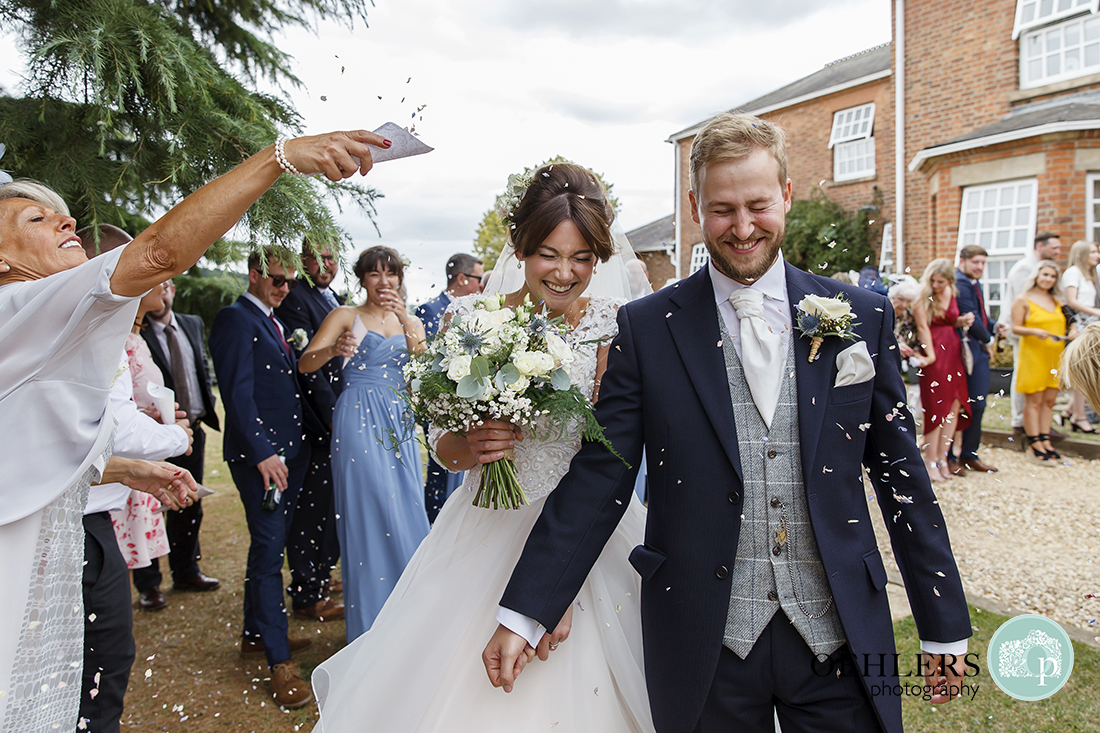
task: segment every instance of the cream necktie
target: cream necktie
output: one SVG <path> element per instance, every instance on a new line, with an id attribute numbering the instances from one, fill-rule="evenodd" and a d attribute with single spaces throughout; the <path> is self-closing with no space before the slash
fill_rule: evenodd
<path id="1" fill-rule="evenodd" d="M 782 343 L 781 335 L 771 330 L 764 317 L 762 293 L 750 287 L 735 289 L 729 298 L 739 319 L 740 330 L 741 360 L 746 380 L 758 411 L 766 425 L 770 429 L 778 400 L 784 366 L 781 353 Z"/>

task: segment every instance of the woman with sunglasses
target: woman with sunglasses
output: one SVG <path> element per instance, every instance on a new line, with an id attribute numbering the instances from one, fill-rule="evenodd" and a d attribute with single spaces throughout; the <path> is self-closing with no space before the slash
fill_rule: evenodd
<path id="1" fill-rule="evenodd" d="M 333 414 L 332 471 L 337 529 L 342 558 L 347 641 L 351 642 L 369 629 L 430 527 L 424 505 L 420 452 L 402 401 L 396 393 L 405 387 L 402 369 L 410 354 L 424 350 L 425 330 L 420 318 L 410 314 L 402 297 L 403 265 L 399 254 L 388 247 L 375 246 L 362 253 L 352 270 L 368 296 L 362 305 L 339 307 L 328 315 L 299 361 L 299 371 L 312 372 L 335 357 L 344 357 L 343 387 Z"/>

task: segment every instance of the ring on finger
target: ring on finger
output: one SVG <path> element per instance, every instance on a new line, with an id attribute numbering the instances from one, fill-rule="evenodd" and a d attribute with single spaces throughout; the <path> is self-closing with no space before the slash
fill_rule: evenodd
<path id="1" fill-rule="evenodd" d="M 549 645 L 549 649 L 552 651 L 557 649 L 561 642 L 551 642 Z"/>

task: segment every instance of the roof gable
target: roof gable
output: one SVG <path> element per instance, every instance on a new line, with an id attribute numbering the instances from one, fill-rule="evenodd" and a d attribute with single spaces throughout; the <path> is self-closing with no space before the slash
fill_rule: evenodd
<path id="1" fill-rule="evenodd" d="M 735 107 L 729 111 L 753 114 L 761 114 L 849 88 L 890 75 L 893 51 L 892 44 L 886 43 L 831 63 L 820 70 L 776 90 Z M 694 135 L 702 128 L 706 120 L 673 134 L 668 138 L 670 142 Z"/>

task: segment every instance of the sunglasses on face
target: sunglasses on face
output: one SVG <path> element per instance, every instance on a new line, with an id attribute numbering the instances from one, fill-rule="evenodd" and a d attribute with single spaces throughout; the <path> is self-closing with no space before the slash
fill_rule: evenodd
<path id="1" fill-rule="evenodd" d="M 479 284 L 482 280 L 483 276 L 479 275 L 475 275 L 467 273 L 463 273 L 467 278 L 475 280 L 479 282 Z"/>
<path id="2" fill-rule="evenodd" d="M 287 277 L 283 275 L 270 276 L 273 287 L 277 289 L 282 288 L 285 284 L 288 288 L 288 290 L 292 290 L 297 286 L 298 282 L 296 279 Z"/>

